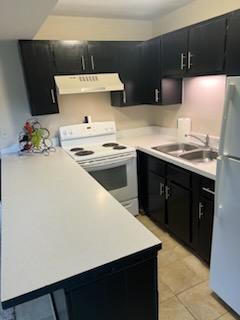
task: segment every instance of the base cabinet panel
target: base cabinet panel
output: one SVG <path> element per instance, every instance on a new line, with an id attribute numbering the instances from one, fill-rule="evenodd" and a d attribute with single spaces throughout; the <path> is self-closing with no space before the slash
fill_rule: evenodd
<path id="1" fill-rule="evenodd" d="M 186 243 L 189 243 L 190 239 L 190 217 L 191 211 L 190 213 L 191 207 L 191 192 L 173 183 L 169 183 L 168 186 L 169 192 L 169 196 L 167 208 L 168 216 L 168 226 L 171 231 L 179 238 Z"/>
<path id="2" fill-rule="evenodd" d="M 147 212 L 150 217 L 154 220 L 162 224 L 166 224 L 166 219 L 165 214 L 166 210 L 165 189 L 165 178 L 162 177 L 150 171 L 148 177 L 148 192 L 149 190 L 148 198 L 148 205 Z"/>
<path id="3" fill-rule="evenodd" d="M 213 224 L 214 212 L 214 201 L 207 199 L 203 197 L 200 197 L 199 207 L 198 228 L 198 233 L 197 252 L 202 258 L 208 262 L 210 262 L 211 249 L 212 237 Z"/>
<path id="4" fill-rule="evenodd" d="M 77 320 L 81 319 L 94 320 L 130 320 L 134 319 L 143 320 L 158 320 L 158 302 L 157 279 L 157 256 L 115 273 L 107 275 L 101 279 L 97 280 L 93 282 L 70 291 L 66 291 L 66 297 L 68 309 L 69 320 Z"/>

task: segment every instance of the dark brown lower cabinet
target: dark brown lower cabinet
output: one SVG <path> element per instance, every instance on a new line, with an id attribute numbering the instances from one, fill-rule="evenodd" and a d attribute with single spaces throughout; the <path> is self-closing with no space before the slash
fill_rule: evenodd
<path id="1" fill-rule="evenodd" d="M 69 320 L 76 320 L 82 319 L 93 320 L 130 320 L 134 319 L 143 320 L 158 320 L 158 300 L 157 277 L 157 259 L 156 253 L 151 257 L 128 267 L 122 266 L 121 270 L 117 271 L 101 276 L 96 280 L 81 286 L 78 286 L 65 291 L 68 310 Z"/>
<path id="2" fill-rule="evenodd" d="M 166 210 L 165 189 L 166 179 L 150 171 L 149 170 L 148 179 L 148 191 L 149 189 L 148 197 L 148 207 L 147 212 L 152 219 L 159 223 L 164 224 L 166 223 L 166 216 L 165 214 Z"/>
<path id="3" fill-rule="evenodd" d="M 164 227 L 178 239 L 183 242 L 193 250 L 199 256 L 208 263 L 210 263 L 211 246 L 214 214 L 214 181 L 168 163 L 142 152 L 138 152 L 138 158 L 142 160 L 138 162 L 138 166 L 145 165 L 142 167 L 138 167 L 138 171 L 139 195 L 140 199 L 139 203 L 140 207 L 148 216 L 162 227 Z M 140 198 L 144 195 L 144 201 Z"/>
<path id="4" fill-rule="evenodd" d="M 199 205 L 198 227 L 197 242 L 197 252 L 202 258 L 208 262 L 210 262 L 211 249 L 212 235 L 213 224 L 214 212 L 214 201 L 201 196 L 200 198 Z"/>
<path id="5" fill-rule="evenodd" d="M 174 183 L 168 183 L 167 187 L 167 208 L 168 224 L 168 228 L 180 239 L 186 243 L 190 243 L 190 222 L 191 216 L 190 218 L 191 212 L 191 192 L 180 186 Z"/>

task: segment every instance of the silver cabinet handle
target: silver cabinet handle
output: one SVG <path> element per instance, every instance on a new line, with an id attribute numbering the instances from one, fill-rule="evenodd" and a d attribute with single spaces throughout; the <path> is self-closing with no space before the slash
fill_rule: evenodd
<path id="1" fill-rule="evenodd" d="M 95 70 L 95 66 L 94 59 L 93 55 L 91 55 L 91 62 L 92 70 Z"/>
<path id="2" fill-rule="evenodd" d="M 162 183 L 160 183 L 160 196 L 163 196 L 165 192 L 165 185 Z"/>
<path id="3" fill-rule="evenodd" d="M 201 220 L 204 214 L 203 209 L 204 207 L 202 203 L 200 201 L 199 206 L 199 213 L 198 211 L 199 216 L 199 220 Z"/>
<path id="4" fill-rule="evenodd" d="M 155 91 L 155 102 L 157 102 L 158 104 L 159 100 L 159 96 L 160 90 L 156 88 Z"/>
<path id="5" fill-rule="evenodd" d="M 191 69 L 192 65 L 192 59 L 193 55 L 189 50 L 188 55 L 188 69 Z"/>
<path id="6" fill-rule="evenodd" d="M 85 71 L 86 69 L 85 59 L 84 56 L 81 56 L 82 70 Z"/>
<path id="7" fill-rule="evenodd" d="M 183 52 L 181 55 L 181 70 L 184 70 L 186 66 L 186 64 L 184 62 L 185 58 L 186 60 L 186 56 Z"/>
<path id="8" fill-rule="evenodd" d="M 215 192 L 211 190 L 208 188 L 202 187 L 202 190 L 209 193 L 213 195 L 215 195 Z"/>
<path id="9" fill-rule="evenodd" d="M 49 90 L 51 91 L 51 93 L 52 103 L 55 104 L 56 102 L 54 89 Z"/>
<path id="10" fill-rule="evenodd" d="M 165 198 L 167 201 L 170 197 L 170 187 L 169 186 L 165 186 Z"/>
<path id="11" fill-rule="evenodd" d="M 123 103 L 127 103 L 127 97 L 125 89 L 123 92 Z"/>

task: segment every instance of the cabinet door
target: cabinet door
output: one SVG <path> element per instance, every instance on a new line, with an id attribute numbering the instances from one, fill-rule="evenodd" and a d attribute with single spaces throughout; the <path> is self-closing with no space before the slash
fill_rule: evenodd
<path id="1" fill-rule="evenodd" d="M 90 41 L 92 42 L 88 42 L 88 52 L 90 64 L 90 68 L 91 72 L 96 73 L 114 73 L 118 72 L 119 64 L 119 60 L 118 47 L 117 42 L 105 41 L 98 42 Z"/>
<path id="2" fill-rule="evenodd" d="M 227 75 L 240 75 L 240 40 L 239 36 L 240 24 L 240 13 L 235 13 L 231 15 L 230 14 L 228 21 L 227 43 L 226 48 L 226 71 Z"/>
<path id="3" fill-rule="evenodd" d="M 162 68 L 162 74 L 164 77 L 171 76 L 175 77 L 180 76 L 180 77 L 184 76 L 186 72 L 187 62 L 188 40 L 188 29 L 183 29 L 173 32 L 172 32 L 162 36 L 162 48 L 161 46 L 162 54 L 161 60 Z"/>
<path id="4" fill-rule="evenodd" d="M 148 207 L 147 212 L 150 217 L 157 222 L 161 224 L 165 224 L 166 220 L 166 216 L 165 214 L 166 210 L 165 189 L 165 178 L 162 177 L 150 171 L 149 170 L 148 177 Z"/>
<path id="5" fill-rule="evenodd" d="M 124 91 L 118 92 L 112 92 L 111 96 L 112 100 L 112 106 L 129 106 L 141 104 L 141 88 L 140 69 L 139 71 L 140 63 L 140 43 L 132 42 L 120 42 L 118 49 L 119 53 L 119 66 L 118 71 L 121 79 L 124 84 Z"/>
<path id="6" fill-rule="evenodd" d="M 59 112 L 56 93 L 53 69 L 53 59 L 49 41 L 40 41 L 21 40 L 19 43 L 22 60 L 23 68 L 29 100 L 31 111 L 32 116 L 39 115 L 50 114 Z"/>
<path id="7" fill-rule="evenodd" d="M 190 241 L 190 227 L 191 215 L 190 217 L 191 209 L 191 192 L 180 186 L 174 183 L 170 182 L 167 186 L 166 193 L 167 204 L 168 220 L 168 226 L 171 231 L 180 239 L 188 244 Z"/>
<path id="8" fill-rule="evenodd" d="M 142 93 L 142 103 L 161 105 L 161 78 L 160 55 L 160 38 L 156 38 L 145 42 L 141 46 L 141 71 Z"/>
<path id="9" fill-rule="evenodd" d="M 86 73 L 90 72 L 88 59 L 87 52 L 87 43 L 82 41 L 51 41 L 54 56 L 55 68 L 55 73 L 59 75 L 70 75 Z"/>
<path id="10" fill-rule="evenodd" d="M 214 201 L 208 199 L 204 197 L 200 197 L 199 207 L 198 218 L 198 224 L 197 251 L 200 256 L 208 262 L 210 262 L 211 249 L 212 237 L 213 224 L 214 210 Z"/>
<path id="11" fill-rule="evenodd" d="M 122 317 L 121 319 L 131 320 L 135 319 L 140 320 L 158 320 L 158 309 L 157 274 L 157 259 L 155 258 L 130 268 L 126 271 L 127 311 L 127 317 Z M 116 318 L 114 314 L 111 320 Z"/>
<path id="12" fill-rule="evenodd" d="M 190 28 L 189 37 L 188 67 L 188 73 L 192 75 L 199 75 L 214 74 L 223 72 L 224 68 L 225 43 L 226 33 L 226 18 L 221 18 L 210 21 L 194 26 Z"/>
<path id="13" fill-rule="evenodd" d="M 123 272 L 121 272 L 101 280 L 97 280 L 97 281 L 69 292 L 67 295 L 69 318 L 72 320 L 86 319 L 91 320 L 99 319 L 100 320 L 109 320 L 113 319 L 119 320 L 127 318 L 126 307 L 126 301 L 125 276 Z"/>
<path id="14" fill-rule="evenodd" d="M 157 258 L 154 257 L 147 260 L 128 267 L 117 273 L 108 275 L 101 279 L 94 282 L 66 292 L 69 319 L 74 320 L 122 320 L 130 320 L 134 319 L 143 320 L 158 320 L 158 303 L 157 280 Z"/>
<path id="15" fill-rule="evenodd" d="M 182 79 L 162 79 L 161 82 L 161 91 L 160 89 L 161 95 L 161 105 L 172 105 L 181 104 L 182 102 Z"/>

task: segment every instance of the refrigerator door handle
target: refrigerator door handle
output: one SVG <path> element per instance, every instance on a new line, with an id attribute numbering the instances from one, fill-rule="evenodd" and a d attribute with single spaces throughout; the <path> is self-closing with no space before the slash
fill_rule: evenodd
<path id="1" fill-rule="evenodd" d="M 219 148 L 219 156 L 224 155 L 224 149 L 226 134 L 227 122 L 230 106 L 230 102 L 232 99 L 233 95 L 235 91 L 235 84 L 231 83 L 228 86 L 227 90 L 225 103 L 224 108 L 223 118 L 221 132 L 221 136 Z"/>
<path id="2" fill-rule="evenodd" d="M 217 179 L 215 194 L 215 206 L 214 204 L 215 210 L 215 216 L 216 218 L 220 218 L 220 212 L 222 207 L 221 202 L 221 198 L 220 193 L 223 187 L 224 182 L 223 180 L 225 179 Z M 224 170 L 224 163 L 226 158 L 222 156 L 219 156 L 217 162 L 218 160 L 217 167 L 217 177 L 220 177 L 221 171 Z"/>

